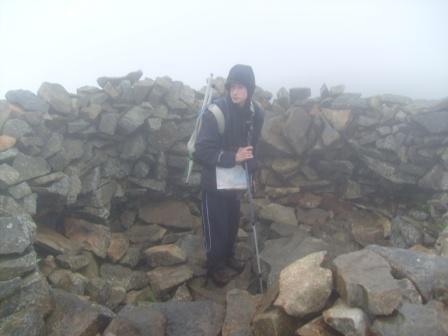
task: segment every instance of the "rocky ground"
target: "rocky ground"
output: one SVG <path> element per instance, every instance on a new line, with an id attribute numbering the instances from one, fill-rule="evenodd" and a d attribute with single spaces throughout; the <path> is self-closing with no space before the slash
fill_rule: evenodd
<path id="1" fill-rule="evenodd" d="M 202 246 L 197 168 L 190 186 L 182 182 L 187 161 L 186 146 L 203 94 L 167 77 L 141 79 L 142 73 L 137 71 L 120 78 L 99 77 L 97 87 L 81 87 L 72 95 L 59 84 L 43 83 L 37 94 L 23 90 L 9 91 L 0 105 L 0 335 L 224 335 L 309 335 L 448 335 L 448 232 L 446 228 L 448 209 L 448 159 L 446 148 L 448 137 L 448 101 L 414 101 L 405 97 L 390 95 L 362 98 L 360 94 L 344 93 L 344 87 L 322 88 L 320 97 L 310 98 L 309 88 L 281 89 L 274 100 L 269 93 L 257 87 L 256 98 L 267 112 L 259 152 L 262 159 L 256 181 L 255 203 L 264 293 L 258 291 L 251 226 L 248 220 L 248 204 L 244 200 L 235 256 L 247 264 L 241 274 L 229 269 L 230 282 L 222 289 L 206 279 Z M 223 94 L 223 79 L 215 79 L 215 95 Z"/>

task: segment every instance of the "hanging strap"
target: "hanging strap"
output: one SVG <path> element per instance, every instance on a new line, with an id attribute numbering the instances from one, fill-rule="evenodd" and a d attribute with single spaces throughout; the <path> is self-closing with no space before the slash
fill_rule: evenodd
<path id="1" fill-rule="evenodd" d="M 208 106 L 208 110 L 213 113 L 217 121 L 218 126 L 219 134 L 222 135 L 224 134 L 225 122 L 224 115 L 222 111 L 219 107 L 219 106 L 215 104 L 212 104 Z"/>

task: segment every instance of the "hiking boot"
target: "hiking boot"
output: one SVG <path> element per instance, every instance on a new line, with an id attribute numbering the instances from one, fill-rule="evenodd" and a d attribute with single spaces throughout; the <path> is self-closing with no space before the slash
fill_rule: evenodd
<path id="1" fill-rule="evenodd" d="M 220 270 L 213 271 L 209 273 L 209 276 L 212 280 L 216 286 L 220 287 L 224 287 L 231 279 L 231 274 L 227 271 L 224 269 L 218 269 Z"/>
<path id="2" fill-rule="evenodd" d="M 245 262 L 241 260 L 239 260 L 232 256 L 227 261 L 227 266 L 236 271 L 240 273 L 241 272 L 243 271 L 245 266 Z"/>

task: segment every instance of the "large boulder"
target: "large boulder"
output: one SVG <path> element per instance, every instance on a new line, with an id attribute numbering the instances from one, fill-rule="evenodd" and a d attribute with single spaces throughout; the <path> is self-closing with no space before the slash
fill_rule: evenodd
<path id="1" fill-rule="evenodd" d="M 398 307 L 402 299 L 399 284 L 391 275 L 391 268 L 386 260 L 377 254 L 369 250 L 361 250 L 336 257 L 333 262 L 336 268 L 336 287 L 341 298 L 351 306 L 360 308 L 373 315 L 389 315 Z"/>
<path id="2" fill-rule="evenodd" d="M 264 276 L 267 276 L 268 288 L 277 280 L 281 270 L 298 259 L 302 258 L 311 253 L 329 249 L 329 245 L 327 243 L 320 239 L 309 237 L 307 233 L 301 232 L 296 232 L 293 236 L 289 237 L 270 240 L 266 241 L 263 249 L 260 254 L 260 258 L 262 262 Z"/>
<path id="3" fill-rule="evenodd" d="M 425 300 L 429 301 L 433 298 L 447 300 L 448 298 L 448 259 L 440 256 L 433 256 L 406 249 L 381 247 L 382 246 L 372 245 L 367 248 L 381 256 L 389 263 L 394 274 L 401 278 L 408 278 L 416 287 Z"/>
<path id="4" fill-rule="evenodd" d="M 290 264 L 280 272 L 279 283 L 279 295 L 277 299 L 274 303 L 275 305 L 283 308 L 288 315 L 302 317 L 312 313 L 319 312 L 325 305 L 331 293 L 333 285 L 332 271 L 320 267 L 327 252 L 321 251 L 309 255 Z"/>

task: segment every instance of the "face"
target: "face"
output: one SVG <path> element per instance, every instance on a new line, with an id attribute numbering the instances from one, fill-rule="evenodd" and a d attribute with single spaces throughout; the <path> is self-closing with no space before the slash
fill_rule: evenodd
<path id="1" fill-rule="evenodd" d="M 247 88 L 243 85 L 238 83 L 234 83 L 233 85 L 232 83 L 229 89 L 232 102 L 240 106 L 244 106 L 248 97 L 248 93 Z"/>

